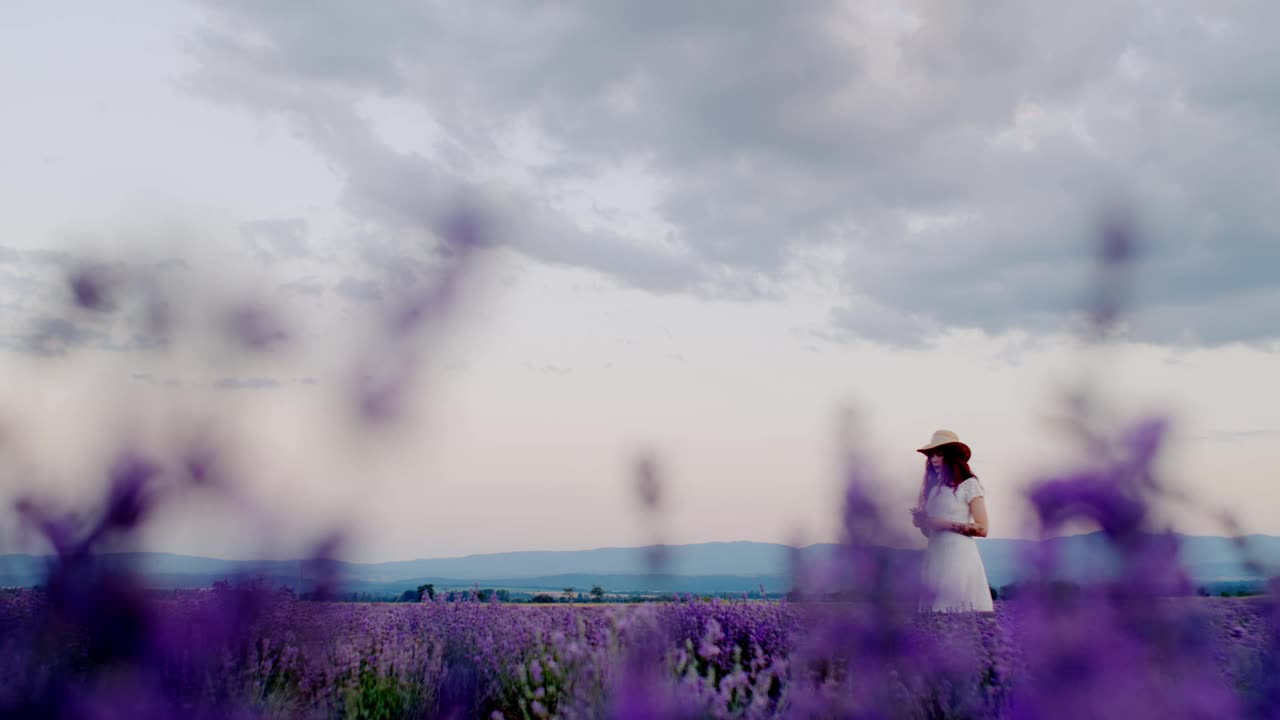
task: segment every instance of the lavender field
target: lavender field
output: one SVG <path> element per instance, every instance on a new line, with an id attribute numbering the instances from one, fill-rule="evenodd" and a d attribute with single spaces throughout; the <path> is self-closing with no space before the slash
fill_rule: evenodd
<path id="1" fill-rule="evenodd" d="M 47 622 L 48 598 L 41 592 L 4 594 L 0 610 L 5 678 L 0 707 L 23 714 L 80 712 L 89 717 L 235 716 L 268 718 L 529 717 L 1274 717 L 1275 622 L 1267 599 L 1172 599 L 1147 607 L 1137 622 L 1152 634 L 1142 639 L 1113 634 L 1121 624 L 1086 632 L 1039 618 L 1027 603 L 1000 602 L 994 615 L 876 616 L 857 604 L 695 600 L 650 606 L 526 606 L 473 601 L 375 604 L 301 602 L 275 593 L 228 590 L 157 602 L 149 615 L 115 618 L 115 633 L 95 637 Z M 121 649 L 120 639 L 135 630 L 134 667 L 95 673 Z"/>

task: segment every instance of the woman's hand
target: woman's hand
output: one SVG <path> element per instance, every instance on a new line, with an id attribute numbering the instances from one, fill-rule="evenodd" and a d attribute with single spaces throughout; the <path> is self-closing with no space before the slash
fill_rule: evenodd
<path id="1" fill-rule="evenodd" d="M 929 518 L 923 509 L 914 506 L 910 511 L 912 515 L 912 522 L 913 526 L 920 530 L 923 536 L 927 538 L 930 537 L 932 532 L 927 525 Z"/>
<path id="2" fill-rule="evenodd" d="M 957 531 L 958 523 L 939 517 L 923 515 L 921 518 L 921 528 L 934 532 L 941 531 Z"/>
<path id="3" fill-rule="evenodd" d="M 913 526 L 921 530 L 926 536 L 931 532 L 945 531 L 969 536 L 986 537 L 985 525 L 981 522 L 965 523 L 943 519 L 945 518 L 928 516 L 924 510 L 914 507 L 910 509 Z"/>
<path id="4" fill-rule="evenodd" d="M 985 536 L 985 529 L 980 523 L 965 523 L 949 520 L 944 518 L 923 516 L 917 526 L 927 530 L 936 531 L 952 532 L 968 536 Z"/>
<path id="5" fill-rule="evenodd" d="M 924 510 L 914 506 L 910 511 L 912 515 L 912 522 L 914 527 L 923 529 L 927 516 Z"/>

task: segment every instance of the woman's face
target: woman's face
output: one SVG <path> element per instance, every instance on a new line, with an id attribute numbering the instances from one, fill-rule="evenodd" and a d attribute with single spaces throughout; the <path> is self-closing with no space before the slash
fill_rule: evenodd
<path id="1" fill-rule="evenodd" d="M 928 453 L 928 461 L 934 472 L 940 475 L 943 471 L 944 463 L 944 458 L 941 452 L 937 450 L 933 450 Z"/>

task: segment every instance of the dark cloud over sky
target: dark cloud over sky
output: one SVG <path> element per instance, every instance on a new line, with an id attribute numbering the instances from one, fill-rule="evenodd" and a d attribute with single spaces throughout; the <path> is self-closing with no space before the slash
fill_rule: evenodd
<path id="1" fill-rule="evenodd" d="M 1280 246 L 1273 209 L 1280 192 L 1280 69 L 1265 56 L 1280 6 L 1245 1 L 1202 5 L 1104 0 L 1029 5 L 1015 0 L 916 0 L 899 4 L 729 2 L 640 4 L 618 0 L 530 5 L 513 0 L 470 6 L 410 2 L 289 4 L 240 1 L 204 3 L 212 21 L 192 47 L 202 67 L 192 80 L 199 91 L 228 103 L 286 117 L 345 177 L 345 204 L 357 215 L 393 228 L 433 227 L 458 190 L 479 187 L 473 166 L 501 165 L 514 133 L 530 139 L 532 184 L 496 193 L 497 215 L 513 245 L 535 260 L 599 270 L 631 286 L 657 291 L 749 296 L 780 277 L 784 266 L 837 252 L 835 271 L 849 302 L 831 313 L 837 332 L 900 344 L 918 344 L 948 326 L 1043 332 L 1065 328 L 1089 288 L 1090 238 L 1102 212 L 1116 202 L 1131 208 L 1141 230 L 1137 338 L 1209 345 L 1274 339 L 1280 331 Z M 571 182 L 583 187 L 626 163 L 642 168 L 656 194 L 654 212 L 667 231 L 647 237 L 578 225 L 537 188 Z M 394 149 L 356 107 L 365 98 L 403 98 L 421 105 L 443 150 L 435 158 Z"/>
<path id="2" fill-rule="evenodd" d="M 110 340 L 106 334 L 96 329 L 85 327 L 64 318 L 52 317 L 45 317 L 34 322 L 27 332 L 9 338 L 3 343 L 11 349 L 35 355 L 56 357 L 87 346 L 102 346 Z"/>

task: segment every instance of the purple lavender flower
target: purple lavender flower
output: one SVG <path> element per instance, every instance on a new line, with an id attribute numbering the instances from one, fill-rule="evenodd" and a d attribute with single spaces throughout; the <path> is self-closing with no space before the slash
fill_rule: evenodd
<path id="1" fill-rule="evenodd" d="M 71 273 L 67 279 L 73 302 L 76 306 L 85 310 L 100 312 L 109 312 L 115 309 L 114 284 L 104 267 L 96 266 L 79 268 Z"/>

